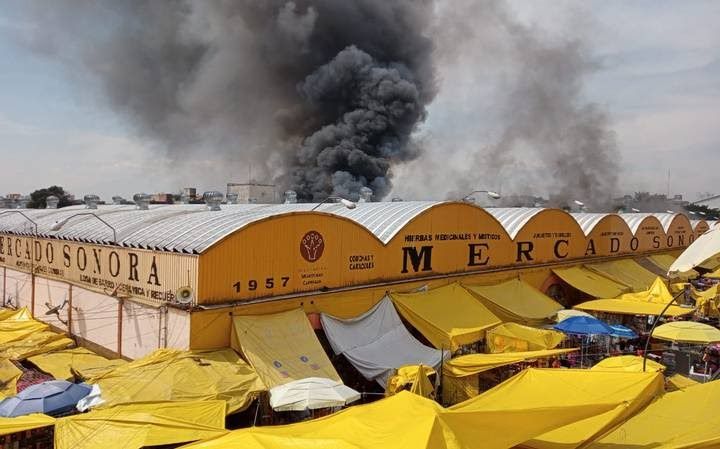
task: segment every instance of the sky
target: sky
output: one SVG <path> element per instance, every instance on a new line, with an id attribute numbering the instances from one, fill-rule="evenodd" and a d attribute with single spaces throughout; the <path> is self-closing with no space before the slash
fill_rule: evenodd
<path id="1" fill-rule="evenodd" d="M 580 34 L 598 68 L 583 80 L 582 95 L 587 101 L 597 104 L 609 116 L 609 125 L 616 137 L 620 158 L 619 194 L 646 191 L 667 193 L 682 194 L 691 201 L 706 193 L 720 194 L 720 63 L 720 1 L 621 1 L 511 0 L 508 6 L 519 21 L 551 39 Z M 3 168 L 0 180 L 0 195 L 13 192 L 26 194 L 41 187 L 60 185 L 79 197 L 92 192 L 107 200 L 118 194 L 130 199 L 137 192 L 176 192 L 184 186 L 196 186 L 199 191 L 224 190 L 225 182 L 245 182 L 253 168 L 243 164 L 241 154 L 234 161 L 201 154 L 188 155 L 183 163 L 169 163 L 156 143 L 136 133 L 126 119 L 110 109 L 83 73 L 71 73 L 61 62 L 29 50 L 12 37 L 33 19 L 19 13 L 18 0 L 0 0 L 0 154 Z M 452 50 L 439 43 L 437 50 L 439 92 L 430 106 L 428 117 L 416 133 L 426 150 L 425 155 L 413 163 L 394 168 L 394 194 L 409 199 L 439 199 L 447 196 L 447 176 L 460 169 L 472 147 L 491 139 L 500 119 L 494 108 L 502 67 L 495 67 L 493 54 L 444 56 Z M 443 176 L 431 177 L 422 183 L 412 182 L 420 165 L 425 169 L 441 163 Z"/>

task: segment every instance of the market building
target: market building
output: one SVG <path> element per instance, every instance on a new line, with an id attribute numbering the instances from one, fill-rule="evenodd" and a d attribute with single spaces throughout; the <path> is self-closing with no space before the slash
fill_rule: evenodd
<path id="1" fill-rule="evenodd" d="M 481 208 L 465 202 L 365 202 L 350 210 L 341 204 L 229 204 L 212 211 L 205 205 L 152 205 L 145 211 L 133 205 L 101 205 L 92 210 L 79 206 L 57 209 L 0 211 L 0 298 L 4 306 L 27 307 L 34 316 L 75 337 L 92 349 L 133 359 L 165 347 L 192 349 L 229 347 L 233 315 L 255 315 L 302 308 L 318 327 L 320 322 L 313 317 L 321 312 L 344 318 L 356 316 L 380 301 L 388 291 L 404 292 L 422 286 L 434 287 L 457 282 L 488 284 L 517 277 L 561 302 L 573 301 L 584 286 L 559 274 L 565 268 L 625 260 L 641 261 L 649 255 L 680 252 L 709 227 L 705 221 L 690 221 L 684 214 L 572 214 L 556 209 L 526 208 Z"/>

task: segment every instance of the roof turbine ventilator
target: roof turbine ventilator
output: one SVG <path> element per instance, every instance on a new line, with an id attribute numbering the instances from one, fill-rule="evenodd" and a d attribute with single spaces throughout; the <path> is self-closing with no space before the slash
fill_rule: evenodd
<path id="1" fill-rule="evenodd" d="M 218 191 L 211 191 L 203 193 L 203 198 L 208 207 L 209 211 L 221 211 L 220 205 L 223 200 L 223 194 Z"/>
<path id="2" fill-rule="evenodd" d="M 51 195 L 47 197 L 46 198 L 46 209 L 58 209 L 59 199 L 57 196 Z"/>
<path id="3" fill-rule="evenodd" d="M 284 195 L 285 199 L 284 204 L 293 204 L 297 203 L 297 193 L 293 190 L 288 190 L 284 192 Z"/>
<path id="4" fill-rule="evenodd" d="M 149 208 L 149 204 L 151 200 L 151 196 L 149 194 L 143 193 L 138 193 L 133 196 L 134 203 L 135 202 L 138 207 L 139 210 L 148 210 Z"/>
<path id="5" fill-rule="evenodd" d="M 369 188 L 364 186 L 364 187 L 360 188 L 359 195 L 359 201 L 357 201 L 363 203 L 366 202 L 371 202 L 373 194 L 373 190 Z"/>
<path id="6" fill-rule="evenodd" d="M 87 209 L 97 209 L 98 201 L 99 203 L 100 199 L 97 195 L 91 194 L 84 196 L 84 201 Z"/>

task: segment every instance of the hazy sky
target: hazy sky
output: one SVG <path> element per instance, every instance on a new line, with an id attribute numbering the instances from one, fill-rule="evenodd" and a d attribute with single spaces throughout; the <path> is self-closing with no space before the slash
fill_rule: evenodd
<path id="1" fill-rule="evenodd" d="M 665 193 L 670 169 L 671 193 L 681 193 L 693 201 L 701 192 L 720 193 L 720 31 L 720 1 L 602 1 L 586 2 L 525 0 L 509 2 L 518 20 L 552 39 L 579 33 L 601 68 L 585 80 L 583 96 L 606 110 L 616 137 L 621 156 L 620 193 L 649 190 Z M 69 73 L 65 65 L 29 51 L 12 38 L 32 20 L 19 13 L 19 0 L 0 0 L 0 153 L 3 166 L 0 193 L 27 192 L 57 183 L 78 196 L 93 192 L 106 199 L 117 193 L 130 198 L 134 192 L 176 191 L 182 186 L 197 186 L 199 190 L 223 189 L 226 182 L 246 182 L 249 170 L 240 156 L 235 160 L 215 160 L 200 154 L 189 158 L 184 165 L 169 166 L 151 142 L 137 136 L 123 119 L 110 110 L 91 84 L 79 82 L 83 75 Z M 488 70 L 493 64 L 493 55 L 466 57 L 461 54 L 446 62 L 441 44 L 438 50 L 440 90 L 418 135 L 428 149 L 427 156 L 413 164 L 459 166 L 472 147 L 491 137 L 498 118 L 492 107 L 499 73 Z M 412 166 L 396 168 L 395 193 L 409 199 L 440 198 L 446 193 L 442 176 L 422 183 L 422 189 L 410 181 L 417 172 Z"/>

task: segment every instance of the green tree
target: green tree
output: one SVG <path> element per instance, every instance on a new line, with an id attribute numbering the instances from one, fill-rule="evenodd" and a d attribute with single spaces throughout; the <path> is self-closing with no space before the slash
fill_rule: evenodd
<path id="1" fill-rule="evenodd" d="M 73 204 L 70 195 L 64 191 L 63 187 L 59 186 L 51 186 L 51 187 L 40 189 L 35 191 L 30 194 L 30 201 L 27 206 L 29 208 L 34 208 L 38 209 L 46 207 L 46 198 L 49 196 L 55 196 L 59 199 L 58 208 L 64 207 Z"/>

